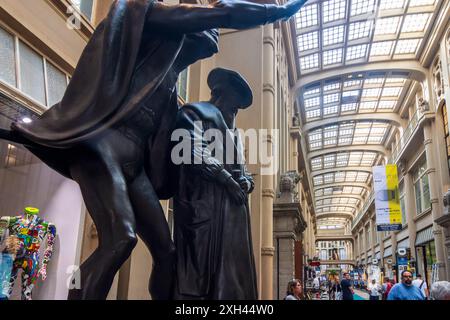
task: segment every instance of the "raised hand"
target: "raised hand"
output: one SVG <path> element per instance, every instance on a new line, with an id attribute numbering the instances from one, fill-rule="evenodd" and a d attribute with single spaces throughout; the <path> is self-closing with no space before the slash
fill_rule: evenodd
<path id="1" fill-rule="evenodd" d="M 288 19 L 298 12 L 305 4 L 308 0 L 293 0 L 291 1 L 290 1 L 284 5 L 283 4 L 284 10 L 284 15 L 285 15 L 283 19 L 286 20 Z"/>

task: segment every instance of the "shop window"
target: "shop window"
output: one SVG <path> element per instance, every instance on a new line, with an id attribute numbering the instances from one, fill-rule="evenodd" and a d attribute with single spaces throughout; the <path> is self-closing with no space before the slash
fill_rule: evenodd
<path id="1" fill-rule="evenodd" d="M 27 96 L 43 106 L 50 107 L 62 99 L 68 83 L 68 75 L 59 69 L 46 58 L 16 36 L 8 32 L 0 27 L 0 81 L 1 81 L 19 90 Z"/>
<path id="2" fill-rule="evenodd" d="M 75 8 L 80 12 L 91 22 L 93 9 L 93 4 L 94 0 L 71 0 L 72 3 Z"/>
<path id="3" fill-rule="evenodd" d="M 188 98 L 188 79 L 189 69 L 187 69 L 180 73 L 178 80 L 177 87 L 178 96 L 185 102 L 187 102 Z"/>
<path id="4" fill-rule="evenodd" d="M 429 181 L 428 174 L 426 173 L 427 167 L 426 158 L 424 155 L 419 162 L 413 172 L 414 187 L 415 191 L 416 205 L 416 213 L 417 215 L 431 208 Z"/>
<path id="5" fill-rule="evenodd" d="M 445 138 L 445 142 L 447 158 L 447 164 L 450 172 L 450 139 L 448 121 L 448 116 L 446 106 L 446 104 L 444 104 L 442 108 L 442 114 L 444 125 Z"/>

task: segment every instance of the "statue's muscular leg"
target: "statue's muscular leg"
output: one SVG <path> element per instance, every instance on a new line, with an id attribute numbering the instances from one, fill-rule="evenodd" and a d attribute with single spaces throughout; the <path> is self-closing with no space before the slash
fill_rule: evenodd
<path id="1" fill-rule="evenodd" d="M 87 208 L 98 230 L 99 245 L 95 252 L 80 266 L 81 276 L 81 289 L 72 289 L 69 293 L 69 299 L 97 300 L 106 298 L 116 273 L 130 255 L 137 242 L 135 216 L 128 195 L 128 191 L 126 181 L 115 154 L 107 144 L 96 148 L 102 151 L 80 150 L 78 160 L 71 165 L 71 174 L 74 180 L 79 183 Z"/>
<path id="2" fill-rule="evenodd" d="M 166 219 L 158 198 L 144 170 L 142 170 L 138 176 L 129 186 L 129 192 L 131 201 L 136 215 L 137 229 L 139 235 L 144 241 L 151 252 L 154 263 L 149 285 L 149 289 L 153 300 L 167 300 L 172 298 L 173 283 L 175 260 L 175 248 L 171 238 L 170 233 Z"/>

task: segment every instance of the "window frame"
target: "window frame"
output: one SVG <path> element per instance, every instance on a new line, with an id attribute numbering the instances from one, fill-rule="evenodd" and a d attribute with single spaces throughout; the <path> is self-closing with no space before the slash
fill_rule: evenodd
<path id="1" fill-rule="evenodd" d="M 56 63 L 19 34 L 4 24 L 0 22 L 0 28 L 4 31 L 12 36 L 14 40 L 14 58 L 15 68 L 16 84 L 14 86 L 0 79 L 0 86 L 3 86 L 8 89 L 18 93 L 25 98 L 33 103 L 34 105 L 39 107 L 39 113 L 48 110 L 51 106 L 49 103 L 49 86 L 47 70 L 47 64 L 51 64 L 54 68 L 64 74 L 66 79 L 66 87 L 68 86 L 71 76 L 68 72 L 64 70 Z M 43 65 L 45 105 L 34 97 L 26 93 L 22 90 L 21 73 L 21 64 L 20 43 L 26 46 L 33 51 L 42 59 Z"/>

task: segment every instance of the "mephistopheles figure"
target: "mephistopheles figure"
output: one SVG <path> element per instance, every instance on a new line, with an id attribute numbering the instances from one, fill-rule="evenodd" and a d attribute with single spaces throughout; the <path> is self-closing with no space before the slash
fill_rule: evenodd
<path id="1" fill-rule="evenodd" d="M 69 295 L 70 299 L 106 299 L 116 273 L 129 256 L 136 244 L 138 235 L 144 240 L 152 255 L 154 264 L 150 284 L 152 299 L 169 299 L 172 294 L 175 257 L 175 250 L 159 199 L 169 199 L 173 194 L 173 178 L 170 174 L 170 136 L 178 109 L 176 86 L 179 73 L 192 63 L 211 56 L 218 51 L 216 28 L 245 29 L 289 18 L 303 6 L 306 0 L 294 0 L 282 6 L 229 0 L 219 0 L 207 6 L 184 4 L 170 6 L 153 0 L 115 0 L 107 18 L 98 26 L 80 58 L 79 62 L 62 100 L 30 124 L 13 123 L 13 132 L 0 132 L 0 137 L 22 143 L 48 165 L 79 184 L 88 210 L 97 228 L 99 236 L 99 247 L 81 266 L 81 288 L 72 289 Z"/>
<path id="2" fill-rule="evenodd" d="M 40 275 L 44 281 L 47 277 L 47 266 L 53 254 L 53 245 L 55 241 L 56 233 L 56 229 L 55 225 L 42 219 L 39 215 L 39 209 L 28 207 L 24 209 L 24 214 L 19 216 L 3 217 L 0 220 L 0 239 L 3 238 L 5 231 L 9 231 L 9 236 L 16 239 L 17 245 L 13 253 L 13 260 L 10 280 L 9 284 L 3 285 L 3 291 L 2 295 L 8 299 L 10 298 L 19 271 L 22 270 L 22 300 L 32 300 L 32 290 Z M 46 247 L 42 261 L 40 264 L 40 249 L 42 244 L 46 239 Z"/>

